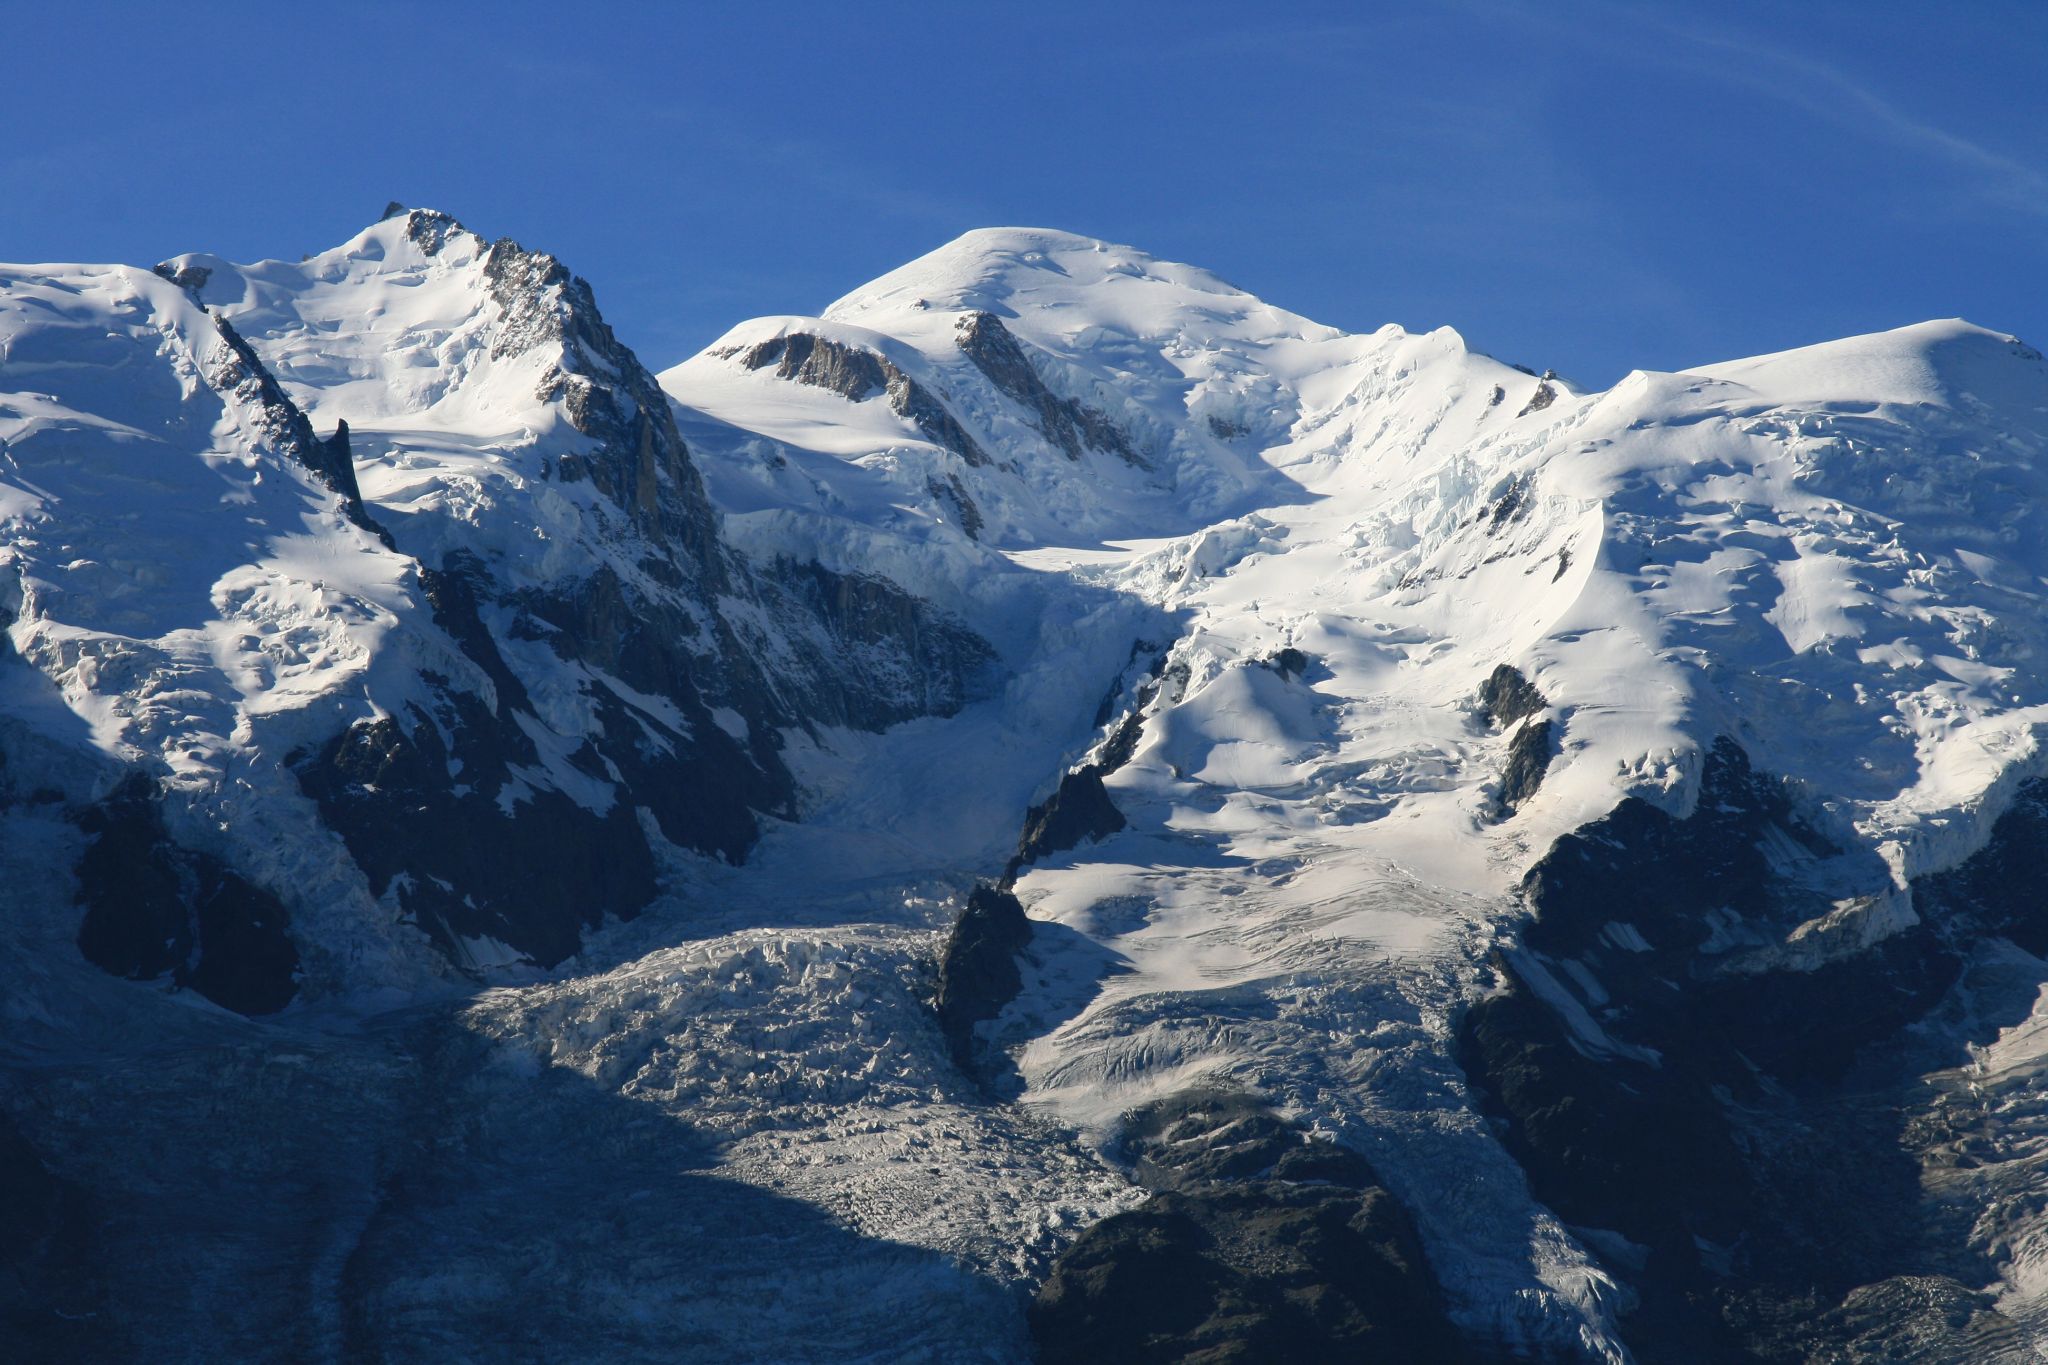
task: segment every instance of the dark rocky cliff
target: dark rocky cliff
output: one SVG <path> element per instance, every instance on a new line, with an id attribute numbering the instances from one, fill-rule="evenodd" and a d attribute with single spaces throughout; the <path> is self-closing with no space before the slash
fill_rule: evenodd
<path id="1" fill-rule="evenodd" d="M 1974 945 L 1999 935 L 2034 953 L 2048 945 L 2048 789 L 2034 785 L 1996 826 L 1990 846 L 1956 870 L 1915 885 L 1920 919 L 1867 945 L 1804 958 L 1776 950 L 1817 907 L 1783 870 L 1798 854 L 1832 852 L 1799 818 L 1784 789 L 1725 738 L 1707 756 L 1696 813 L 1683 821 L 1632 798 L 1603 820 L 1561 839 L 1528 875 L 1524 890 L 1533 915 L 1519 949 L 1495 962 L 1505 989 L 1469 1009 L 1460 1030 L 1461 1057 L 1541 1199 L 1572 1224 L 1596 1229 L 1612 1270 L 1642 1295 L 1623 1331 L 1642 1359 L 1653 1362 L 1905 1358 L 1852 1352 L 1912 1340 L 1947 1342 L 1934 1358 L 2008 1359 L 2017 1330 L 1968 1286 L 1989 1279 L 1988 1268 L 1927 1234 L 1932 1216 L 1909 1131 L 1926 1097 L 1916 1069 L 1953 1064 L 2012 1019 L 1981 1000 L 1964 1017 L 1945 1007 Z"/>

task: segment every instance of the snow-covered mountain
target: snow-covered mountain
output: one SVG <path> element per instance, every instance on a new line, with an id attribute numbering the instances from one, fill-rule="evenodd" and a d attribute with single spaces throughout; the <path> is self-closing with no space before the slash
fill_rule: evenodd
<path id="1" fill-rule="evenodd" d="M 1602 1359 L 2023 1358 L 2048 1340 L 2037 1152 L 2048 857 L 2048 362 L 2009 336 L 1945 321 L 1586 391 L 1472 351 L 1455 332 L 1343 334 L 1137 250 L 1041 229 L 976 231 L 806 317 L 746 322 L 656 383 L 556 261 L 413 209 L 301 263 L 6 267 L 0 277 L 0 558 L 14 659 L 0 663 L 9 1129 L 40 1223 L 16 1253 L 8 1320 L 78 1353 L 234 1337 L 248 1354 L 426 1359 L 495 1333 L 549 1358 L 882 1359 L 1280 1358 L 1313 1350 Z M 274 1268 L 261 1308 L 120 1287 L 171 1274 L 162 1228 L 207 1227 L 206 1283 Z M 217 1212 L 245 1189 L 301 1192 L 294 1214 Z M 246 1095 L 248 1137 L 211 1133 L 225 1095 Z M 289 1136 L 246 1177 L 214 1159 Z M 151 1190 L 162 1222 L 106 1212 Z"/>
<path id="2" fill-rule="evenodd" d="M 92 800 L 129 773 L 154 786 L 132 808 L 171 861 L 214 858 L 263 888 L 290 888 L 301 985 L 319 992 L 410 981 L 440 957 L 415 951 L 422 934 L 461 968 L 562 960 L 605 914 L 631 915 L 654 898 L 667 849 L 741 858 L 765 815 L 788 815 L 796 797 L 775 730 L 818 723 L 874 727 L 959 705 L 983 685 L 987 651 L 965 627 L 932 616 L 873 576 L 831 576 L 808 562 L 751 566 L 730 556 L 663 395 L 600 319 L 588 290 L 551 258 L 484 241 L 440 214 L 412 210 L 296 264 L 182 256 L 155 269 L 50 267 L 10 272 L 6 295 L 8 588 L 14 668 L 7 710 L 36 743 L 71 741 L 64 765 L 37 780 L 72 801 Z M 139 919 L 131 904 L 94 911 L 125 976 L 235 971 L 206 933 L 159 951 L 157 919 L 182 917 L 174 896 Z M 249 987 L 281 1005 L 289 979 Z"/>

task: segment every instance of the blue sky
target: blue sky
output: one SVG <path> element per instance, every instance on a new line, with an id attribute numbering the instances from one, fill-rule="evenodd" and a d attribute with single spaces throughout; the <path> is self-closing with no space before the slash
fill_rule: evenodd
<path id="1" fill-rule="evenodd" d="M 1671 368 L 1952 314 L 2048 342 L 2048 3 L 1969 3 L 1633 4 L 1470 0 L 1433 4 L 781 3 L 770 5 L 45 5 L 0 24 L 0 259 L 154 261 L 184 250 L 289 258 L 343 241 L 393 199 L 445 208 L 479 231 L 552 251 L 590 280 L 618 333 L 659 369 L 748 316 L 817 310 L 844 291 L 976 225 L 1065 227 L 1205 266 L 1274 302 L 1346 328 L 1456 326 L 1476 348 L 1602 386 L 1634 367 Z"/>

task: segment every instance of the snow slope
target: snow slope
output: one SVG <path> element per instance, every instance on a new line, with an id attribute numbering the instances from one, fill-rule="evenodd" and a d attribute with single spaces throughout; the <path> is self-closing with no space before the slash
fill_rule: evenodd
<path id="1" fill-rule="evenodd" d="M 324 727 L 339 727 L 338 709 L 372 686 L 408 693 L 421 669 L 452 671 L 459 654 L 444 639 L 396 631 L 400 617 L 420 612 L 419 586 L 410 564 L 346 517 L 332 490 L 282 450 L 262 408 L 229 382 L 230 355 L 211 317 L 181 288 L 149 272 L 125 267 L 9 267 L 0 278 L 0 465 L 1 567 L 10 646 L 30 668 L 0 668 L 9 741 L 46 747 L 44 783 L 85 795 L 113 764 L 152 759 L 196 805 L 178 807 L 188 839 L 231 848 L 231 859 L 305 890 L 311 940 L 326 943 L 356 971 L 414 979 L 385 915 L 368 902 L 339 845 L 274 760 Z"/>

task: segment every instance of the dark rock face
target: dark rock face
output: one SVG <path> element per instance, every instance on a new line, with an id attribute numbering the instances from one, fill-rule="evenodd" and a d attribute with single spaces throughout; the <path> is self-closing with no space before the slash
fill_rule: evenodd
<path id="1" fill-rule="evenodd" d="M 885 390 L 895 367 L 873 352 L 859 350 L 806 333 L 784 334 L 756 344 L 739 354 L 740 364 L 753 371 L 774 365 L 778 377 L 829 390 L 856 403 Z"/>
<path id="2" fill-rule="evenodd" d="M 272 449 L 310 470 L 341 499 L 346 515 L 363 527 L 383 535 L 367 515 L 358 486 L 345 422 L 332 439 L 322 440 L 315 435 L 308 419 L 277 383 L 253 349 L 226 318 L 215 313 L 214 322 L 222 344 L 210 359 L 207 379 L 219 392 L 249 406 Z"/>
<path id="3" fill-rule="evenodd" d="M 1124 1141 L 1139 1180 L 1157 1191 L 1143 1206 L 1095 1224 L 1062 1255 L 1031 1306 L 1030 1323 L 1042 1362 L 1155 1361 L 1246 1362 L 1349 1359 L 1458 1363 L 1470 1357 L 1448 1320 L 1411 1224 L 1361 1156 L 1309 1140 L 1245 1096 L 1199 1092 L 1162 1102 L 1132 1116 Z"/>
<path id="4" fill-rule="evenodd" d="M 800 685 L 785 680 L 791 711 L 806 720 L 878 730 L 919 715 L 953 715 L 963 706 L 986 695 L 995 686 L 998 660 L 994 650 L 972 630 L 879 576 L 835 573 L 814 562 L 780 561 L 763 575 L 785 620 L 796 623 L 795 639 L 809 654 Z"/>
<path id="5" fill-rule="evenodd" d="M 1110 798 L 1102 782 L 1103 768 L 1090 764 L 1064 774 L 1054 794 L 1028 812 L 1019 847 L 1006 872 L 1006 883 L 1023 867 L 1043 857 L 1103 838 L 1124 829 L 1127 822 Z"/>
<path id="6" fill-rule="evenodd" d="M 962 319 L 956 340 L 959 347 L 998 388 L 1030 413 L 1040 433 L 1071 460 L 1079 461 L 1085 448 L 1112 454 L 1140 468 L 1149 466 L 1128 437 L 1108 416 L 1085 404 L 1053 392 L 1014 335 L 992 313 L 975 312 Z"/>
<path id="7" fill-rule="evenodd" d="M 1696 813 L 1682 821 L 1631 798 L 1603 820 L 1560 840 L 1523 885 L 1533 912 L 1520 949 L 1496 963 L 1509 988 L 1469 1009 L 1459 1029 L 1461 1058 L 1540 1198 L 1571 1224 L 1619 1232 L 1636 1250 L 1610 1267 L 1637 1288 L 1643 1303 L 1623 1331 L 1644 1361 L 1875 1359 L 1879 1343 L 1946 1342 L 1909 1358 L 1995 1359 L 2012 1326 L 1962 1286 L 1990 1278 L 1970 1253 L 1926 1236 L 1920 1167 L 1901 1132 L 1918 1085 L 1907 1059 L 1946 1045 L 1960 1061 L 1964 1037 L 1928 1031 L 1971 946 L 1994 934 L 2048 945 L 2048 787 L 2032 787 L 1996 826 L 1989 847 L 1959 868 L 1915 886 L 1922 922 L 1828 959 L 1789 959 L 1774 947 L 1817 912 L 1810 898 L 1775 872 L 1793 850 L 1828 851 L 1775 784 L 1724 738 L 1706 758 Z M 1993 1034 L 2001 1020 L 1978 1017 L 1970 1027 Z"/>
<path id="8" fill-rule="evenodd" d="M 1487 531 L 1489 535 L 1497 534 L 1520 517 L 1526 508 L 1532 485 L 1527 475 L 1520 475 L 1511 480 L 1485 515 L 1487 520 Z"/>
<path id="9" fill-rule="evenodd" d="M 1688 950 L 1702 945 L 1713 933 L 1705 918 L 1716 907 L 1726 905 L 1745 917 L 1768 922 L 1776 913 L 1769 859 L 1757 843 L 1775 828 L 1784 831 L 1795 844 L 1817 852 L 1833 851 L 1798 818 L 1781 786 L 1754 770 L 1742 749 L 1724 736 L 1704 759 L 1695 813 L 1682 821 L 1638 799 L 1625 800 L 1606 818 L 1560 839 L 1525 879 L 1523 889 L 1536 916 L 1524 939 L 1532 949 L 1558 954 L 1590 950 L 1614 919 L 1631 922 L 1655 951 Z"/>
<path id="10" fill-rule="evenodd" d="M 1526 404 L 1518 413 L 1518 417 L 1546 409 L 1554 403 L 1558 393 L 1548 381 L 1552 376 L 1546 373 L 1545 379 L 1539 382 Z"/>
<path id="11" fill-rule="evenodd" d="M 1548 708 L 1548 701 L 1516 668 L 1502 663 L 1482 685 L 1479 696 L 1479 714 L 1485 721 L 1504 730 L 1514 729 L 1496 798 L 1499 816 L 1505 818 L 1539 789 L 1556 747 L 1556 728 L 1553 721 L 1532 719 Z M 1520 496 L 1511 490 L 1509 497 Z"/>
<path id="12" fill-rule="evenodd" d="M 1142 704 L 1127 713 L 1100 752 L 1098 766 L 1102 774 L 1114 772 L 1128 763 L 1134 755 L 1143 735 L 1144 719 Z"/>
<path id="13" fill-rule="evenodd" d="M 1503 664 L 1498 666 L 1482 685 L 1479 695 L 1479 708 L 1481 717 L 1490 724 L 1503 729 L 1526 717 L 1539 713 L 1548 707 L 1547 699 L 1512 665 Z"/>
<path id="14" fill-rule="evenodd" d="M 886 357 L 806 333 L 793 333 L 763 341 L 739 353 L 739 362 L 751 370 L 775 365 L 777 376 L 831 391 L 858 403 L 878 393 L 886 393 L 893 411 L 911 421 L 929 440 L 975 467 L 988 466 L 991 460 L 937 396 L 911 378 Z"/>
<path id="15" fill-rule="evenodd" d="M 581 925 L 593 927 L 608 913 L 629 919 L 657 891 L 651 853 L 629 806 L 615 801 L 602 815 L 591 812 L 559 791 L 513 790 L 512 765 L 539 761 L 523 731 L 492 716 L 469 693 L 446 693 L 438 717 L 416 712 L 409 731 L 390 718 L 357 724 L 296 768 L 302 785 L 346 842 L 378 896 L 401 876 L 398 903 L 458 965 L 468 960 L 462 938 L 494 937 L 547 967 L 578 951 Z M 444 745 L 443 726 L 455 739 Z"/>
<path id="16" fill-rule="evenodd" d="M 1508 761 L 1503 771 L 1498 796 L 1500 804 L 1509 811 L 1518 807 L 1538 790 L 1549 765 L 1553 752 L 1554 725 L 1550 720 L 1530 721 L 1519 728 L 1510 742 Z"/>
<path id="17" fill-rule="evenodd" d="M 1391 1197 L 1383 1190 L 1354 1191 L 1262 1181 L 1190 1194 L 1160 1193 L 1136 1210 L 1106 1218 L 1063 1254 L 1031 1307 L 1030 1319 L 1041 1362 L 1264 1362 L 1347 1358 L 1447 1362 L 1468 1358 L 1433 1295 L 1418 1247 Z"/>
<path id="18" fill-rule="evenodd" d="M 1915 885 L 1916 903 L 1928 908 L 1928 918 L 1959 919 L 1986 927 L 2036 956 L 2048 955 L 2048 780 L 2030 783 L 1995 825 L 1986 847 L 1954 869 L 1924 879 Z"/>
<path id="19" fill-rule="evenodd" d="M 133 980 L 153 980 L 166 976 L 228 1009 L 251 1015 L 275 1013 L 296 995 L 299 956 L 289 934 L 287 913 L 276 897 L 246 881 L 212 856 L 178 846 L 165 830 L 156 794 L 146 780 L 136 775 L 77 818 L 81 829 L 95 837 L 78 864 L 79 898 L 85 909 L 77 941 L 82 955 L 105 971 Z"/>
<path id="20" fill-rule="evenodd" d="M 1022 982 L 1015 958 L 1029 944 L 1032 929 L 1021 904 L 1007 891 L 978 882 L 953 930 L 941 957 L 935 1011 L 961 1069 L 972 1071 L 974 1062 L 973 1031 L 975 1024 L 993 1018 L 1020 992 Z"/>
<path id="21" fill-rule="evenodd" d="M 174 266 L 165 261 L 152 268 L 152 272 L 162 278 L 195 295 L 204 288 L 213 273 L 210 268 L 196 265 Z"/>
<path id="22" fill-rule="evenodd" d="M 421 571 L 422 586 L 439 625 L 491 682 L 496 704 L 435 678 L 431 707 L 359 723 L 314 752 L 293 757 L 296 775 L 381 896 L 397 881 L 397 902 L 458 965 L 468 961 L 461 939 L 494 938 L 547 967 L 577 952 L 583 928 L 636 914 L 657 892 L 654 855 L 634 808 L 647 808 L 670 843 L 735 862 L 757 837 L 756 811 L 781 809 L 791 781 L 772 750 L 744 746 L 720 727 L 696 690 L 680 633 L 660 631 L 668 615 L 651 607 L 636 613 L 614 577 L 599 573 L 567 595 L 528 600 L 513 629 L 548 642 L 565 658 L 595 664 L 633 688 L 669 699 L 689 722 L 689 735 L 604 687 L 592 691 L 600 733 L 584 737 L 562 759 L 585 796 L 580 802 L 559 787 L 536 786 L 520 773 L 549 769 L 537 741 L 549 734 L 482 616 L 490 579 L 477 561 L 457 554 L 446 569 Z"/>
<path id="23" fill-rule="evenodd" d="M 1105 693 L 1098 707 L 1093 723 L 1098 729 L 1107 725 L 1116 714 L 1120 702 L 1130 698 L 1121 720 L 1097 753 L 1094 765 L 1100 777 L 1115 772 L 1130 761 L 1143 737 L 1146 710 L 1160 693 L 1162 677 L 1168 666 L 1168 650 L 1153 642 L 1140 639 L 1134 641 L 1126 668 Z M 1134 681 L 1133 672 L 1140 659 L 1149 659 Z"/>
<path id="24" fill-rule="evenodd" d="M 1261 666 L 1268 668 L 1277 673 L 1284 679 L 1292 681 L 1305 677 L 1311 662 L 1309 656 L 1299 649 L 1290 646 L 1285 647 L 1259 662 Z"/>
<path id="25" fill-rule="evenodd" d="M 936 478 L 927 479 L 927 492 L 940 504 L 951 507 L 956 522 L 970 539 L 979 540 L 985 523 L 981 512 L 958 477 L 949 473 L 943 482 Z"/>

